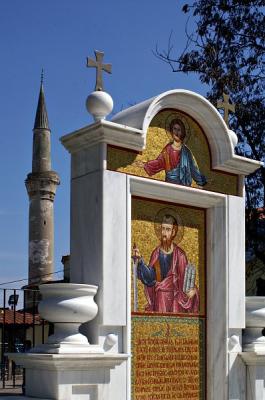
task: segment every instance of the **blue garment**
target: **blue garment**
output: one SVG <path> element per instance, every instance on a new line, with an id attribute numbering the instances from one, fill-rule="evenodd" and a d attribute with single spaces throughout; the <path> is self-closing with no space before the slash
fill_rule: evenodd
<path id="1" fill-rule="evenodd" d="M 166 172 L 166 182 L 185 185 L 186 186 L 191 186 L 192 182 L 192 178 L 199 186 L 204 186 L 207 182 L 206 177 L 200 173 L 193 156 L 190 150 L 187 146 L 183 145 L 181 149 L 180 161 L 177 167 L 171 170 Z"/>
<path id="2" fill-rule="evenodd" d="M 157 278 L 155 268 L 152 266 L 146 266 L 143 260 L 144 259 L 140 259 L 138 263 L 137 269 L 138 279 L 140 279 L 143 284 L 150 287 L 155 285 Z M 171 266 L 172 258 L 172 252 L 171 254 L 167 254 L 163 253 L 160 249 L 159 254 L 159 260 L 160 270 L 161 280 L 162 280 L 166 278 Z"/>

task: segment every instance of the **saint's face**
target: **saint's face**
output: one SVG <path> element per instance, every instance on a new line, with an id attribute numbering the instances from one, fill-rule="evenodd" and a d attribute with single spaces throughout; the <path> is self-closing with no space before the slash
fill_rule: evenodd
<path id="1" fill-rule="evenodd" d="M 182 134 L 182 133 L 180 125 L 176 123 L 176 124 L 173 125 L 172 130 L 172 137 L 175 142 L 180 143 L 182 142 L 180 138 L 180 137 Z"/>
<path id="2" fill-rule="evenodd" d="M 161 234 L 162 242 L 167 242 L 165 243 L 172 242 L 172 241 L 175 235 L 175 229 L 172 224 L 162 223 L 161 228 Z"/>

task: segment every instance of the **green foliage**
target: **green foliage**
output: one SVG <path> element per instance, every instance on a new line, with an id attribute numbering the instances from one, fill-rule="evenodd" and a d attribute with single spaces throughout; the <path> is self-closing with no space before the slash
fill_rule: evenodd
<path id="1" fill-rule="evenodd" d="M 239 143 L 236 150 L 238 154 L 258 160 L 265 161 L 265 115 L 264 111 L 265 65 L 264 53 L 265 45 L 265 31 L 264 0 L 251 1 L 247 0 L 198 0 L 183 6 L 182 11 L 195 21 L 195 27 L 194 32 L 190 34 L 186 28 L 187 40 L 186 47 L 180 56 L 174 57 L 173 53 L 172 36 L 170 36 L 167 50 L 160 51 L 157 47 L 155 55 L 169 64 L 173 72 L 196 73 L 201 81 L 209 86 L 207 97 L 215 106 L 218 99 L 222 98 L 222 93 L 227 93 L 236 105 L 236 114 L 230 118 L 230 126 L 238 135 Z M 247 209 L 265 206 L 265 172 L 263 167 L 255 174 L 247 178 L 246 192 Z"/>
<path id="2" fill-rule="evenodd" d="M 188 33 L 188 21 L 186 27 L 187 41 L 186 46 L 182 54 L 175 57 L 173 53 L 172 34 L 170 36 L 167 49 L 160 51 L 157 46 L 155 54 L 160 59 L 169 64 L 173 72 L 192 73 L 198 74 L 200 81 L 209 87 L 207 97 L 215 106 L 224 93 L 228 94 L 236 106 L 236 111 L 229 121 L 230 127 L 237 133 L 238 139 L 237 154 L 261 161 L 265 161 L 265 101 L 264 97 L 265 81 L 265 60 L 264 56 L 265 44 L 265 18 L 264 14 L 265 6 L 264 0 L 198 0 L 183 6 L 182 11 L 192 18 L 195 28 L 192 33 Z M 265 221 L 263 217 L 265 210 L 265 168 L 263 167 L 246 178 L 246 243 L 248 251 L 265 266 Z"/>
<path id="3" fill-rule="evenodd" d="M 262 7 L 263 1 L 206 0 L 194 1 L 192 6 L 185 4 L 182 11 L 192 13 L 196 21 L 196 32 L 192 35 L 188 35 L 188 46 L 193 45 L 193 48 L 184 52 L 179 59 L 179 69 L 184 72 L 195 72 L 199 73 L 201 81 L 211 86 L 211 95 L 220 97 L 225 90 L 235 94 L 241 91 L 245 91 L 246 86 L 251 88 L 252 93 L 257 95 L 261 92 L 259 86 L 261 78 L 264 84 L 264 46 L 265 24 L 264 15 L 262 11 Z"/>

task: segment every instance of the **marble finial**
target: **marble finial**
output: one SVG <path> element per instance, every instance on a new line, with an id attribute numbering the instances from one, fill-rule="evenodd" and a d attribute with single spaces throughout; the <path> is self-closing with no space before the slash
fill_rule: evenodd
<path id="1" fill-rule="evenodd" d="M 113 100 L 111 96 L 107 93 L 103 91 L 93 91 L 87 98 L 86 103 L 86 107 L 88 111 L 93 117 L 95 121 L 102 120 L 100 119 L 105 119 L 108 114 L 110 114 L 113 108 Z"/>
<path id="2" fill-rule="evenodd" d="M 229 112 L 235 113 L 235 104 L 230 103 L 230 99 L 229 98 L 230 96 L 224 93 L 223 94 L 223 101 L 218 101 L 217 104 L 217 109 L 223 109 L 224 111 L 224 120 L 228 127 L 229 127 Z"/>
<path id="3" fill-rule="evenodd" d="M 95 50 L 94 52 L 96 59 L 96 60 L 90 59 L 92 58 L 87 58 L 87 67 L 91 67 L 96 68 L 96 80 L 95 91 L 103 91 L 103 86 L 102 71 L 104 71 L 108 73 L 111 73 L 112 64 L 103 64 L 103 62 L 104 52 L 99 51 Z"/>
<path id="4" fill-rule="evenodd" d="M 106 72 L 111 73 L 111 64 L 103 64 L 103 59 L 104 53 L 99 51 L 94 51 L 96 60 L 90 59 L 92 58 L 87 58 L 87 67 L 92 67 L 96 68 L 96 82 L 95 91 L 90 94 L 87 98 L 86 103 L 86 107 L 88 111 L 93 117 L 95 121 L 102 120 L 100 119 L 105 119 L 108 114 L 110 114 L 113 108 L 113 101 L 111 96 L 107 92 L 103 91 L 103 86 L 102 71 Z"/>

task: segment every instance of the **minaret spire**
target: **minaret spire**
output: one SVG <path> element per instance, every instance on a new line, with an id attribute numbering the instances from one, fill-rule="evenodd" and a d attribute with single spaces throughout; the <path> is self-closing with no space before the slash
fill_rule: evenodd
<path id="1" fill-rule="evenodd" d="M 39 96 L 37 109 L 35 118 L 34 129 L 46 129 L 50 130 L 49 125 L 48 117 L 45 100 L 43 84 L 43 81 L 44 73 L 42 68 L 41 76 L 41 80 Z"/>
<path id="2" fill-rule="evenodd" d="M 60 182 L 58 174 L 52 170 L 51 165 L 50 136 L 51 132 L 49 126 L 43 86 L 43 72 L 42 70 L 39 96 L 36 114 L 33 132 L 33 145 L 32 172 L 28 174 L 27 178 L 25 182 L 30 201 L 29 212 L 29 286 L 36 285 L 53 279 L 54 265 L 53 257 L 54 253 L 54 231 L 53 204 L 57 186 Z"/>

